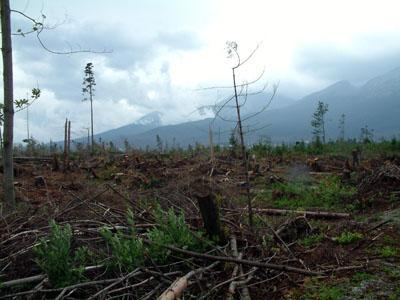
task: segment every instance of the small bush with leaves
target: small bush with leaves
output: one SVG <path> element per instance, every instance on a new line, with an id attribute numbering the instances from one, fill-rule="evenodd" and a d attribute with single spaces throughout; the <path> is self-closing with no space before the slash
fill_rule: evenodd
<path id="1" fill-rule="evenodd" d="M 183 212 L 178 215 L 176 215 L 173 209 L 169 209 L 167 213 L 164 213 L 160 207 L 157 207 L 154 214 L 158 227 L 153 229 L 148 232 L 148 237 L 151 242 L 149 248 L 149 254 L 156 262 L 162 263 L 167 261 L 169 254 L 169 250 L 162 246 L 165 245 L 173 245 L 185 249 L 201 251 L 207 246 L 207 243 L 201 243 L 202 236 L 202 232 L 192 232 L 186 224 Z"/>
<path id="2" fill-rule="evenodd" d="M 362 233 L 354 232 L 344 231 L 346 232 L 343 232 L 338 236 L 333 239 L 338 243 L 342 245 L 347 245 L 358 241 L 362 239 L 363 237 Z"/>
<path id="3" fill-rule="evenodd" d="M 87 247 L 79 247 L 72 256 L 71 252 L 72 230 L 70 225 L 60 226 L 54 220 L 50 221 L 51 231 L 49 236 L 47 239 L 41 238 L 39 244 L 33 249 L 37 257 L 36 261 L 39 266 L 47 275 L 53 286 L 60 287 L 78 282 L 84 279 L 84 264 L 89 254 Z"/>
<path id="4" fill-rule="evenodd" d="M 324 238 L 324 235 L 322 234 L 314 234 L 306 237 L 299 241 L 299 243 L 303 246 L 309 248 L 307 247 L 312 247 L 316 245 L 321 242 Z"/>
<path id="5" fill-rule="evenodd" d="M 112 233 L 110 229 L 104 227 L 101 232 L 102 235 L 111 249 L 112 255 L 112 264 L 119 267 L 121 269 L 131 271 L 137 267 L 144 264 L 144 253 L 145 248 L 142 239 L 138 237 L 134 224 L 133 214 L 131 210 L 128 210 L 127 217 L 128 224 L 130 225 L 128 235 L 119 230 L 115 233 Z"/>
<path id="6" fill-rule="evenodd" d="M 391 246 L 385 246 L 381 248 L 379 252 L 380 252 L 380 256 L 386 258 L 393 257 L 397 255 L 397 249 Z"/>

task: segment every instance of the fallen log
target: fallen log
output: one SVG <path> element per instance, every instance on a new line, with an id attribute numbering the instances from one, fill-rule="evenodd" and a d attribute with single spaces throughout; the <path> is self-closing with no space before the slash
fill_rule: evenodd
<path id="1" fill-rule="evenodd" d="M 259 213 L 264 213 L 270 215 L 286 215 L 295 214 L 304 215 L 305 217 L 314 218 L 336 219 L 345 218 L 349 218 L 352 216 L 348 213 L 333 212 L 317 211 L 312 211 L 292 210 L 280 209 L 266 208 L 264 209 L 260 208 L 258 209 L 253 209 L 254 212 Z M 247 208 L 231 209 L 223 208 L 223 210 L 230 211 L 240 210 L 243 211 L 247 211 Z"/>
<path id="2" fill-rule="evenodd" d="M 53 162 L 53 157 L 15 157 L 13 158 L 15 162 L 23 163 L 24 162 L 45 162 L 49 163 Z"/>

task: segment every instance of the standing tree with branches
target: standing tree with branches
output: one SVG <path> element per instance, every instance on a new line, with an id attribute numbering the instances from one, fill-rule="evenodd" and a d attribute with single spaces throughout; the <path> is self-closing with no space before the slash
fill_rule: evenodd
<path id="1" fill-rule="evenodd" d="M 245 81 L 241 83 L 237 83 L 237 72 L 239 68 L 245 64 L 251 59 L 258 49 L 258 45 L 243 61 L 241 58 L 238 51 L 238 44 L 233 41 L 226 42 L 226 47 L 228 58 L 232 58 L 235 62 L 231 69 L 232 71 L 232 85 L 221 87 L 214 87 L 204 88 L 200 90 L 219 89 L 232 89 L 234 94 L 213 105 L 203 106 L 199 108 L 199 112 L 205 109 L 210 109 L 214 112 L 215 116 L 212 122 L 216 120 L 217 117 L 224 121 L 236 123 L 233 133 L 237 131 L 239 136 L 239 147 L 244 167 L 244 175 L 247 201 L 249 222 L 250 229 L 254 231 L 253 212 L 250 191 L 249 164 L 245 141 L 244 122 L 248 122 L 252 118 L 266 110 L 272 101 L 276 93 L 278 85 L 274 85 L 272 93 L 261 109 L 256 112 L 242 115 L 242 108 L 247 102 L 249 96 L 260 94 L 267 88 L 267 84 L 264 84 L 263 88 L 257 91 L 250 91 L 250 87 L 261 80 L 264 74 L 264 70 L 253 81 Z M 230 119 L 221 113 L 225 108 L 233 108 L 235 111 L 236 119 Z M 253 131 L 259 130 L 265 128 L 265 126 L 257 129 L 253 129 Z M 235 140 L 234 133 L 230 140 Z"/>
<path id="2" fill-rule="evenodd" d="M 317 141 L 322 139 L 322 143 L 325 144 L 326 139 L 325 120 L 325 116 L 328 111 L 328 104 L 325 103 L 321 101 L 319 101 L 317 105 L 317 109 L 316 110 L 313 114 L 311 122 L 311 126 L 313 127 L 313 131 L 312 132 L 316 140 Z"/>
<path id="3" fill-rule="evenodd" d="M 339 132 L 339 141 L 343 142 L 345 139 L 345 119 L 346 115 L 343 113 L 340 118 L 339 121 L 339 128 L 338 126 Z"/>
<path id="4" fill-rule="evenodd" d="M 91 120 L 91 151 L 93 154 L 94 148 L 94 144 L 93 113 L 93 100 L 94 90 L 95 92 L 94 86 L 96 85 L 93 68 L 93 64 L 88 62 L 84 70 L 84 75 L 83 86 L 82 90 L 83 94 L 89 96 L 89 100 L 86 96 L 83 100 L 84 101 L 90 100 Z"/>
<path id="5" fill-rule="evenodd" d="M 11 30 L 10 9 L 9 0 L 1 0 L 1 11 L 0 15 L 1 19 L 2 43 L 3 74 L 4 106 L 4 125 L 3 148 L 3 174 L 5 214 L 15 210 L 14 176 L 13 171 L 13 137 L 14 115 L 13 77 L 12 41 L 11 38 Z"/>

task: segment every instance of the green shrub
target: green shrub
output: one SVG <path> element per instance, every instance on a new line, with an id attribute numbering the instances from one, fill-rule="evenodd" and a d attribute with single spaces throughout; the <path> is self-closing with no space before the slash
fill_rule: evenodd
<path id="1" fill-rule="evenodd" d="M 324 235 L 322 234 L 313 234 L 315 235 L 310 235 L 306 237 L 299 241 L 300 244 L 305 247 L 311 247 L 316 245 L 321 242 L 324 238 Z"/>
<path id="2" fill-rule="evenodd" d="M 51 231 L 48 239 L 41 238 L 38 245 L 33 249 L 37 257 L 36 261 L 39 266 L 47 275 L 53 286 L 60 287 L 78 282 L 84 279 L 84 264 L 89 256 L 89 250 L 85 247 L 79 247 L 72 256 L 71 250 L 72 230 L 70 225 L 60 226 L 54 220 L 50 221 Z"/>
<path id="3" fill-rule="evenodd" d="M 145 248 L 142 239 L 137 236 L 136 230 L 134 226 L 134 217 L 132 211 L 128 209 L 127 216 L 127 221 L 129 225 L 129 234 L 124 234 L 120 229 L 115 233 L 111 232 L 111 230 L 107 228 L 102 228 L 101 233 L 107 244 L 110 246 L 112 254 L 112 265 L 116 266 L 124 270 L 131 271 L 137 267 L 144 264 L 144 260 Z"/>
<path id="4" fill-rule="evenodd" d="M 344 231 L 346 232 L 343 232 L 338 236 L 333 239 L 338 243 L 342 245 L 347 245 L 353 243 L 362 239 L 363 237 L 362 233 L 354 232 Z"/>
<path id="5" fill-rule="evenodd" d="M 382 257 L 386 258 L 393 257 L 397 255 L 397 249 L 391 246 L 385 246 L 381 248 L 379 252 Z"/>
<path id="6" fill-rule="evenodd" d="M 131 271 L 139 266 L 142 266 L 144 263 L 144 258 L 145 248 L 142 239 L 137 237 L 136 232 L 131 232 L 129 236 L 123 233 L 124 232 L 118 230 L 116 233 L 112 233 L 108 228 L 104 228 L 100 231 L 103 237 L 111 248 L 112 256 L 112 265 L 117 266 L 121 269 Z"/>
<path id="7" fill-rule="evenodd" d="M 154 213 L 155 219 L 158 226 L 150 230 L 147 235 L 151 242 L 149 248 L 149 254 L 156 262 L 163 263 L 168 260 L 169 252 L 163 245 L 172 245 L 180 248 L 199 251 L 205 249 L 210 242 L 208 241 L 202 242 L 203 237 L 201 232 L 192 232 L 186 224 L 183 212 L 178 215 L 177 216 L 171 207 L 165 214 L 160 207 L 157 207 Z"/>

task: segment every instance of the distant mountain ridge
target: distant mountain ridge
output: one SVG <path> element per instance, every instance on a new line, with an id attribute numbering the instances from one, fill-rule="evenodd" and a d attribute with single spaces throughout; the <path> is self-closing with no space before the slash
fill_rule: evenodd
<path id="1" fill-rule="evenodd" d="M 338 136 L 338 120 L 342 114 L 346 114 L 345 129 L 346 137 L 359 138 L 361 128 L 367 125 L 374 130 L 376 138 L 385 137 L 389 138 L 400 133 L 400 67 L 370 80 L 360 87 L 356 87 L 347 81 L 339 81 L 319 91 L 310 94 L 295 102 L 282 96 L 281 99 L 285 99 L 285 105 L 275 105 L 263 112 L 244 124 L 244 128 L 249 130 L 247 137 L 247 143 L 253 143 L 262 138 L 268 137 L 274 142 L 293 142 L 297 140 L 312 140 L 310 121 L 318 101 L 323 101 L 329 105 L 329 110 L 326 117 L 327 121 L 327 137 L 335 140 Z M 154 112 L 131 124 L 95 135 L 105 141 L 111 141 L 120 147 L 126 138 L 129 143 L 137 147 L 156 146 L 156 135 L 160 136 L 162 140 L 172 145 L 173 141 L 181 146 L 197 143 L 208 144 L 208 128 L 212 119 L 206 119 L 174 125 L 162 125 L 160 113 Z M 218 119 L 213 122 L 214 139 L 215 143 L 226 144 L 231 131 L 236 125 L 231 122 L 226 122 Z M 259 108 L 267 98 L 267 94 L 263 94 L 256 102 L 255 109 Z M 279 96 L 274 101 L 279 100 Z"/>

